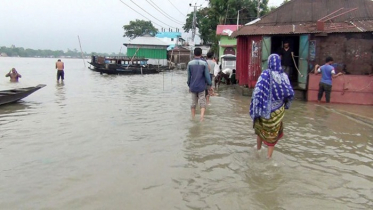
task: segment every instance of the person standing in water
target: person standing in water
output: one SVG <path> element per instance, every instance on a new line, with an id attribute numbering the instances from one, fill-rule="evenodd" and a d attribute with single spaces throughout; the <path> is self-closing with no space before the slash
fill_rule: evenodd
<path id="1" fill-rule="evenodd" d="M 263 142 L 268 146 L 267 158 L 271 158 L 276 144 L 283 136 L 283 125 L 282 121 L 285 113 L 285 109 L 289 109 L 294 96 L 294 92 L 287 75 L 282 69 L 280 56 L 276 54 L 271 54 L 268 59 L 268 69 L 263 71 L 258 79 L 252 96 L 250 108 L 250 115 L 253 120 L 253 125 L 257 139 L 257 149 L 260 150 Z"/>
<path id="2" fill-rule="evenodd" d="M 335 78 L 341 75 L 343 75 L 343 73 L 339 72 L 340 73 L 336 74 L 335 69 L 332 65 L 333 63 L 333 58 L 331 57 L 327 57 L 323 66 L 315 65 L 315 68 L 314 73 L 316 74 L 321 73 L 322 75 L 319 85 L 318 100 L 319 104 L 323 96 L 324 91 L 325 93 L 326 103 L 330 103 L 330 98 L 332 87 L 332 78 Z"/>
<path id="3" fill-rule="evenodd" d="M 201 110 L 201 114 L 200 121 L 204 121 L 204 115 L 206 107 L 206 98 L 205 94 L 206 86 L 207 84 L 211 89 L 212 82 L 211 82 L 209 70 L 207 62 L 201 59 L 202 52 L 202 48 L 194 48 L 194 59 L 189 62 L 187 66 L 188 77 L 187 84 L 191 93 L 192 97 L 191 112 L 192 118 L 194 118 L 196 110 L 197 103 L 199 103 Z"/>
<path id="4" fill-rule="evenodd" d="M 18 79 L 22 77 L 17 71 L 15 68 L 13 68 L 9 71 L 10 72 L 6 74 L 5 77 L 10 77 L 10 82 L 18 82 Z"/>
<path id="5" fill-rule="evenodd" d="M 58 59 L 57 63 L 56 61 L 57 76 L 57 81 L 59 82 L 60 77 L 63 82 L 64 80 L 64 63 L 60 60 L 62 59 Z"/>
<path id="6" fill-rule="evenodd" d="M 210 77 L 211 81 L 213 81 L 214 71 L 216 63 L 213 59 L 213 52 L 208 52 L 207 55 L 207 59 L 206 61 L 208 65 L 209 69 Z M 210 104 L 209 100 L 210 102 L 211 91 L 209 92 L 208 88 L 206 92 L 206 98 L 207 102 L 206 100 L 207 105 L 211 105 Z"/>

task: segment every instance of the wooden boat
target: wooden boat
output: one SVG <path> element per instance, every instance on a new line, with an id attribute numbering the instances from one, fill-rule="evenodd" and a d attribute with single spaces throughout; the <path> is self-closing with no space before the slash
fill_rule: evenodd
<path id="1" fill-rule="evenodd" d="M 0 105 L 16 102 L 19 100 L 24 98 L 36 91 L 46 86 L 47 85 L 41 84 L 38 85 L 33 87 L 21 88 L 19 88 L 7 90 L 0 91 Z"/>
<path id="2" fill-rule="evenodd" d="M 134 57 L 122 56 L 106 57 L 100 56 L 92 56 L 90 62 L 87 62 L 92 66 L 88 68 L 99 73 L 112 74 L 128 74 L 126 75 L 135 74 L 155 74 L 170 68 L 166 67 L 160 66 L 155 65 L 147 64 L 148 59 L 142 57 L 138 57 L 132 56 Z"/>

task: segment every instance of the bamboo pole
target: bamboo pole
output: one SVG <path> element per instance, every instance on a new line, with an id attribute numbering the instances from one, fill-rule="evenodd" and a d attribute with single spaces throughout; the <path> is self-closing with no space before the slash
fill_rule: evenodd
<path id="1" fill-rule="evenodd" d="M 83 53 L 82 49 L 79 35 L 78 34 L 78 39 L 80 47 L 82 59 L 83 59 L 84 66 L 86 69 L 86 66 Z"/>
<path id="2" fill-rule="evenodd" d="M 138 47 L 136 51 L 132 57 L 130 62 L 128 64 L 127 69 L 128 69 L 131 62 L 131 65 L 135 56 L 139 50 L 140 47 Z"/>
<path id="3" fill-rule="evenodd" d="M 119 56 L 120 56 L 122 48 L 122 45 L 119 52 Z"/>

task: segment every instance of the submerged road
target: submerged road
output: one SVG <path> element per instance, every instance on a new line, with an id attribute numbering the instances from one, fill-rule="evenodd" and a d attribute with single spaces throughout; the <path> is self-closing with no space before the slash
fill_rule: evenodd
<path id="1" fill-rule="evenodd" d="M 40 84 L 48 84 L 44 88 L 26 98 L 20 103 L 0 107 L 0 209 L 245 209 L 370 209 L 373 205 L 373 129 L 368 112 L 372 114 L 372 107 L 344 105 L 321 105 L 296 101 L 286 113 L 284 120 L 285 136 L 277 145 L 272 160 L 266 160 L 266 149 L 255 151 L 256 139 L 249 114 L 250 98 L 238 95 L 233 87 L 222 86 L 218 96 L 212 97 L 204 122 L 190 119 L 190 97 L 186 84 L 186 71 L 165 72 L 157 75 L 115 76 L 101 75 L 84 68 L 81 60 L 65 59 L 65 84 L 57 84 L 55 80 L 54 59 L 2 58 L 1 69 L 16 67 L 22 76 L 20 84 L 10 84 L 5 77 L 1 82 L 1 89 Z"/>

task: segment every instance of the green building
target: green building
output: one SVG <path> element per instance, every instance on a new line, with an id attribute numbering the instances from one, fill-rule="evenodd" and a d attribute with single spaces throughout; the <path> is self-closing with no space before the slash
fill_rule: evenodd
<path id="1" fill-rule="evenodd" d="M 127 56 L 131 57 L 134 56 L 142 56 L 148 59 L 148 64 L 158 65 L 167 65 L 167 48 L 169 44 L 164 42 L 161 40 L 157 38 L 149 36 L 144 36 L 140 37 L 137 37 L 124 44 L 127 48 Z"/>
<path id="2" fill-rule="evenodd" d="M 217 26 L 216 35 L 220 37 L 219 42 L 219 61 L 221 57 L 221 56 L 229 54 L 234 55 L 236 55 L 237 46 L 237 42 L 236 38 L 230 37 L 230 36 L 233 32 L 237 30 L 238 26 L 236 25 L 219 25 Z"/>

